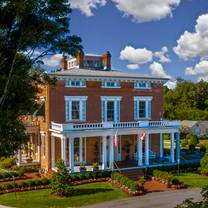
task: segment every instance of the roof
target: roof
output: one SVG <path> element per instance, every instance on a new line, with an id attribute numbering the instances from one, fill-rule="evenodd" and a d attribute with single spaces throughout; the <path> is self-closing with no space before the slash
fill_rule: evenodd
<path id="1" fill-rule="evenodd" d="M 197 124 L 200 126 L 201 125 L 205 127 L 208 127 L 208 121 L 194 121 L 188 120 L 184 120 L 181 122 L 182 126 L 185 126 L 190 128 Z"/>
<path id="2" fill-rule="evenodd" d="M 68 70 L 63 71 L 53 72 L 49 73 L 49 75 L 57 77 L 76 77 L 83 78 L 81 77 L 102 78 L 118 78 L 123 79 L 121 78 L 132 79 L 149 79 L 161 81 L 165 82 L 169 80 L 168 78 L 153 77 L 149 75 L 139 74 L 132 73 L 128 73 L 116 70 L 109 70 L 111 71 L 104 70 L 86 69 L 73 68 Z"/>

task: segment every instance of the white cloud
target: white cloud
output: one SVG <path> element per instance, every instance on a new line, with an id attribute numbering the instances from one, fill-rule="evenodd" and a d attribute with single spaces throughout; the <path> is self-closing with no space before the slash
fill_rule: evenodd
<path id="1" fill-rule="evenodd" d="M 151 71 L 151 74 L 156 77 L 165 78 L 171 78 L 171 76 L 166 73 L 163 67 L 160 63 L 156 62 L 153 62 L 149 67 Z"/>
<path id="2" fill-rule="evenodd" d="M 197 24 L 195 26 L 195 30 L 196 31 L 192 32 L 185 31 L 180 37 L 177 41 L 177 46 L 173 48 L 174 52 L 181 58 L 185 60 L 192 58 L 198 57 L 202 58 L 207 57 L 208 51 L 208 14 L 204 14 L 200 16 L 199 16 L 197 20 Z"/>
<path id="3" fill-rule="evenodd" d="M 194 68 L 192 67 L 187 67 L 185 71 L 185 74 L 188 75 L 203 75 L 208 76 L 208 61 L 204 60 L 205 61 L 201 61 L 197 64 L 196 64 Z"/>
<path id="4" fill-rule="evenodd" d="M 62 57 L 62 54 L 55 54 L 55 55 L 48 57 L 42 59 L 42 61 L 43 61 L 45 65 L 52 67 L 55 67 L 60 66 L 60 62 Z"/>
<path id="5" fill-rule="evenodd" d="M 171 60 L 168 55 L 167 52 L 168 54 L 168 49 L 165 45 L 164 47 L 162 47 L 160 51 L 156 51 L 154 54 L 155 57 L 159 59 L 159 62 L 164 63 L 172 62 L 171 61 Z"/>
<path id="6" fill-rule="evenodd" d="M 140 68 L 141 67 L 137 64 L 128 64 L 127 67 L 128 69 L 135 70 Z"/>
<path id="7" fill-rule="evenodd" d="M 120 53 L 120 59 L 122 60 L 126 60 L 130 62 L 132 64 L 136 64 L 138 65 L 146 63 L 152 61 L 153 55 L 152 51 L 148 50 L 145 48 L 140 48 L 136 49 L 131 46 L 126 46 Z"/>
<path id="8" fill-rule="evenodd" d="M 164 85 L 166 86 L 170 89 L 175 89 L 176 88 L 177 82 L 176 80 L 170 80 L 165 84 Z"/>
<path id="9" fill-rule="evenodd" d="M 92 8 L 93 9 L 95 9 L 100 6 L 104 6 L 105 5 L 107 1 L 105 0 L 70 0 L 71 8 L 74 9 L 79 9 L 84 15 L 89 16 L 93 16 Z"/>
<path id="10" fill-rule="evenodd" d="M 179 5 L 181 0 L 113 0 L 111 1 L 115 2 L 116 6 L 120 11 L 124 13 L 125 16 L 131 16 L 135 22 L 144 22 L 156 20 L 159 20 L 172 15 L 172 10 Z"/>

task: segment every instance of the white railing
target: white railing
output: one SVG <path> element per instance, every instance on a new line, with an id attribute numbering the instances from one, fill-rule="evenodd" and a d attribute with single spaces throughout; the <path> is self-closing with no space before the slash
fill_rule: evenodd
<path id="1" fill-rule="evenodd" d="M 62 131 L 79 130 L 86 130 L 113 129 L 132 128 L 156 128 L 175 127 L 179 127 L 180 125 L 180 121 L 169 121 L 163 120 L 165 121 L 147 121 L 127 122 L 115 122 L 93 123 L 88 123 L 76 124 L 74 123 L 62 124 L 51 122 L 51 129 L 58 131 Z"/>

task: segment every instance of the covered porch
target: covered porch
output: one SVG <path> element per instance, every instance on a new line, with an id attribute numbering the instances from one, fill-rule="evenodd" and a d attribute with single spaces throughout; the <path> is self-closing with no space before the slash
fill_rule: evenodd
<path id="1" fill-rule="evenodd" d="M 148 122 L 145 126 L 138 122 L 127 122 L 114 125 L 114 128 L 101 128 L 92 124 L 75 124 L 72 132 L 65 126 L 60 126 L 63 124 L 58 124 L 52 123 L 51 134 L 51 166 L 55 171 L 55 161 L 59 159 L 63 160 L 71 173 L 80 171 L 80 165 L 85 165 L 87 171 L 91 171 L 93 164 L 97 162 L 99 165 L 99 169 L 105 170 L 130 169 L 176 164 L 180 158 L 180 144 L 179 123 L 177 122 L 171 124 L 164 121 L 154 122 Z M 170 134 L 170 149 L 169 154 L 164 154 L 164 134 Z M 141 135 L 145 133 L 145 138 L 141 139 Z M 118 141 L 116 145 L 115 141 L 115 137 L 118 137 Z M 59 130 L 58 128 L 64 128 Z M 71 124 L 67 127 L 71 126 Z"/>

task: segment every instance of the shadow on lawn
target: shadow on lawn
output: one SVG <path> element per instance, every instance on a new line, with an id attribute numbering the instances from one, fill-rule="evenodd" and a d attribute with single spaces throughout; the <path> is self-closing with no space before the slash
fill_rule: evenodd
<path id="1" fill-rule="evenodd" d="M 74 190 L 74 194 L 77 196 L 78 195 L 83 195 L 94 194 L 102 192 L 106 192 L 113 191 L 113 189 L 107 188 L 109 189 L 105 188 L 93 188 L 95 189 L 91 188 L 85 188 L 87 189 L 82 188 L 84 189 L 79 188 Z"/>

